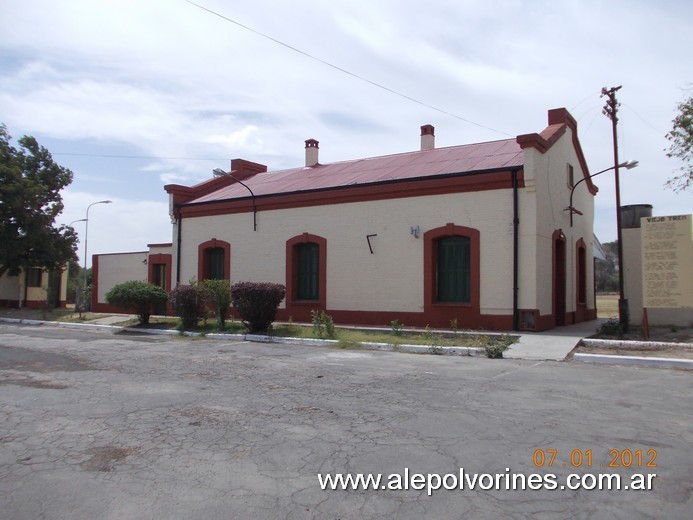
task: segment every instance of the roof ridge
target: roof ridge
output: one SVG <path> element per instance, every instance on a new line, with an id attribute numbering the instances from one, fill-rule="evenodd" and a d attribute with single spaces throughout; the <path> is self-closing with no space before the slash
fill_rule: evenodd
<path id="1" fill-rule="evenodd" d="M 516 138 L 508 138 L 506 139 L 501 139 L 470 143 L 438 147 L 428 150 L 415 150 L 369 157 L 364 157 L 352 159 L 348 159 L 326 163 L 319 163 L 314 166 L 301 166 L 285 168 L 280 170 L 269 170 L 256 175 L 265 175 L 305 169 L 315 169 L 319 167 L 342 164 L 353 163 L 363 161 L 382 159 L 401 156 L 426 153 L 434 153 L 437 151 L 474 146 L 484 145 L 493 143 L 510 142 L 516 142 Z"/>

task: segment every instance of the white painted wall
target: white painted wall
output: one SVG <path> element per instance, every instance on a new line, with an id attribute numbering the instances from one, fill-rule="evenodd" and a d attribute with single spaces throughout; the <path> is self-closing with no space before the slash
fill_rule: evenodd
<path id="1" fill-rule="evenodd" d="M 98 255 L 98 284 L 97 303 L 107 303 L 105 297 L 106 293 L 114 286 L 120 283 L 133 280 L 143 281 L 147 281 L 148 277 L 148 271 L 147 264 L 143 262 L 148 257 L 148 252 L 135 252 L 131 253 L 126 253 L 106 254 Z"/>
<path id="2" fill-rule="evenodd" d="M 285 245 L 287 240 L 305 232 L 321 236 L 327 240 L 327 307 L 336 310 L 423 312 L 423 235 L 426 231 L 452 223 L 480 230 L 481 262 L 481 313 L 512 313 L 512 190 L 491 191 L 431 196 L 258 212 L 258 230 L 254 233 L 251 213 L 184 219 L 181 284 L 197 276 L 198 245 L 213 238 L 231 243 L 231 282 L 246 280 L 285 283 Z M 366 237 L 369 233 L 378 235 L 371 239 L 374 253 L 370 253 Z M 410 235 L 410 227 L 419 225 L 419 239 Z"/>
<path id="3" fill-rule="evenodd" d="M 561 229 L 566 237 L 566 312 L 576 311 L 576 244 L 582 237 L 586 246 L 587 294 L 587 309 L 594 309 L 592 226 L 594 214 L 594 197 L 589 193 L 586 182 L 582 182 L 576 189 L 573 196 L 573 206 L 580 210 L 584 215 L 574 215 L 572 229 L 570 225 L 570 213 L 564 209 L 569 206 L 571 189 L 568 184 L 567 165 L 573 165 L 575 182 L 584 177 L 572 141 L 572 132 L 569 127 L 563 136 L 544 154 L 533 148 L 525 148 L 525 189 L 520 191 L 520 227 L 521 231 L 520 246 L 521 253 L 520 272 L 520 308 L 536 308 L 544 315 L 552 314 L 552 270 L 552 236 L 555 230 Z M 537 302 L 534 307 L 531 302 Z"/>

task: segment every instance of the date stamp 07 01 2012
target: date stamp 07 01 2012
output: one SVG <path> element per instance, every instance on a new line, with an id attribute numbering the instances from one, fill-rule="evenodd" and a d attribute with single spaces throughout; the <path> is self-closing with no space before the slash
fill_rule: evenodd
<path id="1" fill-rule="evenodd" d="M 612 468 L 653 468 L 657 467 L 656 461 L 657 453 L 656 449 L 643 450 L 639 449 L 635 450 L 625 449 L 611 449 L 608 453 L 608 462 L 594 465 L 593 450 L 589 449 L 584 450 L 576 449 L 570 451 L 568 459 L 568 462 L 561 462 L 556 459 L 560 459 L 558 450 L 552 449 L 536 449 L 533 453 L 533 463 L 535 467 L 540 468 L 566 467 L 579 468 L 589 468 L 596 467 L 603 468 L 607 467 Z"/>

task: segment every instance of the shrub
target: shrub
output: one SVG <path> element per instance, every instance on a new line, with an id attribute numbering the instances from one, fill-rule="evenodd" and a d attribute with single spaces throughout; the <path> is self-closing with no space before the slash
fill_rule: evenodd
<path id="1" fill-rule="evenodd" d="M 199 285 L 194 284 L 190 285 L 180 285 L 171 291 L 169 298 L 175 314 L 181 319 L 183 330 L 195 328 L 200 320 L 206 316 L 207 310 L 205 306 L 205 300 Z"/>
<path id="2" fill-rule="evenodd" d="M 231 301 L 250 333 L 265 332 L 269 329 L 276 316 L 277 308 L 285 296 L 286 289 L 284 285 L 271 283 L 239 282 L 231 285 Z"/>
<path id="3" fill-rule="evenodd" d="M 336 333 L 333 320 L 331 316 L 323 311 L 312 310 L 311 315 L 313 327 L 313 332 L 316 337 L 321 339 L 325 337 L 332 339 L 336 338 Z"/>
<path id="4" fill-rule="evenodd" d="M 444 352 L 443 346 L 439 344 L 442 342 L 442 337 L 431 329 L 429 325 L 426 325 L 425 332 L 424 330 L 423 336 L 429 346 L 429 353 L 436 355 L 442 355 Z"/>
<path id="5" fill-rule="evenodd" d="M 391 330 L 393 335 L 397 337 L 402 337 L 403 333 L 404 324 L 395 319 L 390 322 Z"/>
<path id="6" fill-rule="evenodd" d="M 218 325 L 220 329 L 224 329 L 226 320 L 228 316 L 231 299 L 230 281 L 226 280 L 214 279 L 206 279 L 201 284 L 201 286 L 205 300 L 213 306 L 215 311 Z"/>
<path id="7" fill-rule="evenodd" d="M 154 306 L 163 303 L 167 300 L 167 294 L 161 287 L 142 281 L 129 281 L 114 286 L 106 295 L 106 301 L 110 304 L 126 309 L 134 311 L 137 315 L 140 324 L 148 324 L 151 313 Z"/>
<path id="8" fill-rule="evenodd" d="M 503 358 L 503 354 L 514 342 L 514 338 L 506 333 L 496 338 L 492 339 L 487 336 L 482 336 L 480 340 L 483 344 L 487 357 L 493 359 L 498 359 Z"/>

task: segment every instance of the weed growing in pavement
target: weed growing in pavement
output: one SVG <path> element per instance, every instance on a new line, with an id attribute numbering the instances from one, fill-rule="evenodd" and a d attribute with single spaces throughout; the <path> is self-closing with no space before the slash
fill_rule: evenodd
<path id="1" fill-rule="evenodd" d="M 403 334 L 403 330 L 404 324 L 403 324 L 396 319 L 391 321 L 390 326 L 391 324 L 391 330 L 393 335 L 397 337 L 401 337 Z"/>
<path id="2" fill-rule="evenodd" d="M 333 320 L 331 316 L 323 311 L 311 310 L 311 319 L 313 327 L 313 333 L 315 337 L 322 339 L 326 337 L 332 339 L 336 338 L 336 333 Z"/>

